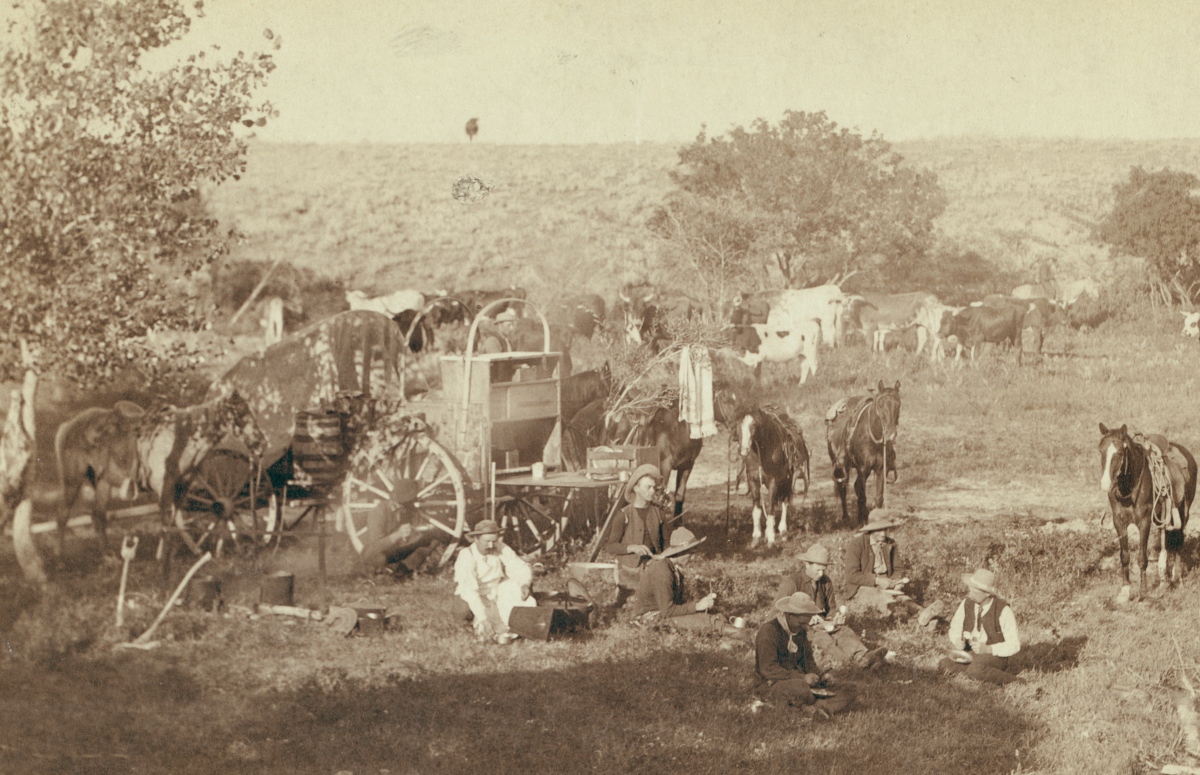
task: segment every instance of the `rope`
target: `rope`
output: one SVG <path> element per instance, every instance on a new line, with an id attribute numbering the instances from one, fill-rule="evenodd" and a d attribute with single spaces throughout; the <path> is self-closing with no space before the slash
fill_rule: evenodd
<path id="1" fill-rule="evenodd" d="M 1135 434 L 1132 439 L 1146 450 L 1154 494 L 1152 510 L 1152 523 L 1157 528 L 1166 528 L 1172 520 L 1174 504 L 1170 474 L 1162 455 L 1162 451 L 1146 437 L 1141 434 Z"/>

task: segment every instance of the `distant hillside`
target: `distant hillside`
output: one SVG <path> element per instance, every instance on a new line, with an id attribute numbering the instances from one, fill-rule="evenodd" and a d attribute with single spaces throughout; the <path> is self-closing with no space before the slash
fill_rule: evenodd
<path id="1" fill-rule="evenodd" d="M 381 292 L 398 288 L 481 287 L 512 283 L 527 286 L 536 297 L 545 298 L 566 288 L 592 290 L 611 297 L 622 279 L 653 274 L 656 247 L 643 227 L 648 214 L 670 188 L 668 173 L 676 162 L 676 147 L 668 145 L 502 146 L 481 144 L 448 145 L 254 145 L 245 177 L 214 190 L 210 200 L 222 223 L 247 235 L 233 257 L 269 260 L 284 254 L 290 262 L 345 281 L 349 287 Z M 1018 141 L 950 139 L 895 144 L 910 163 L 935 170 L 950 202 L 938 225 L 941 237 L 951 245 L 976 251 L 1002 266 L 1021 271 L 1044 259 L 1056 266 L 1061 280 L 1094 273 L 1107 261 L 1107 251 L 1091 243 L 1088 227 L 1110 207 L 1112 187 L 1135 165 L 1200 171 L 1200 140 L 1147 142 L 1058 140 Z M 464 205 L 450 196 L 453 183 L 466 175 L 478 177 L 493 190 L 483 201 Z"/>

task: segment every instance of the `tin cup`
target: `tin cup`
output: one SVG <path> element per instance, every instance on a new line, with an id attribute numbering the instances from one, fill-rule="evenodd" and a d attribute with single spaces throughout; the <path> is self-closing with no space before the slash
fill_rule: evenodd
<path id="1" fill-rule="evenodd" d="M 728 619 L 730 624 L 734 627 L 738 629 L 743 629 L 746 625 L 746 621 L 743 617 L 737 616 L 730 616 Z"/>
<path id="2" fill-rule="evenodd" d="M 545 478 L 546 469 L 545 468 L 545 464 L 541 462 L 534 462 L 531 467 L 531 478 L 540 480 Z"/>

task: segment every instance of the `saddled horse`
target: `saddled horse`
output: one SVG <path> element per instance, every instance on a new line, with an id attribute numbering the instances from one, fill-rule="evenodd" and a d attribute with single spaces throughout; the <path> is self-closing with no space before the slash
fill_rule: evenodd
<path id="1" fill-rule="evenodd" d="M 768 409 L 757 408 L 747 411 L 741 418 L 739 424 L 739 452 L 745 466 L 749 492 L 753 503 L 753 532 L 750 548 L 758 547 L 763 534 L 761 522 L 764 512 L 766 517 L 766 535 L 768 548 L 776 543 L 775 510 L 779 507 L 779 534 L 781 539 L 786 532 L 788 511 L 797 477 L 804 479 L 804 496 L 808 493 L 810 471 L 808 451 L 800 427 L 785 413 L 777 413 Z"/>
<path id="2" fill-rule="evenodd" d="M 857 525 L 865 524 L 869 509 L 866 502 L 866 479 L 874 473 L 876 487 L 874 508 L 884 507 L 885 480 L 889 474 L 896 480 L 894 443 L 900 415 L 900 382 L 889 388 L 880 381 L 877 389 L 871 389 L 871 395 L 850 397 L 833 404 L 826 418 L 827 447 L 833 468 L 833 477 L 836 491 L 841 502 L 843 520 L 849 522 L 846 499 L 851 468 L 855 473 L 854 489 L 857 499 Z"/>
<path id="3" fill-rule="evenodd" d="M 1114 526 L 1117 530 L 1124 585 L 1117 599 L 1122 602 L 1128 599 L 1130 587 L 1127 527 L 1135 524 L 1139 532 L 1139 593 L 1144 598 L 1147 590 L 1146 576 L 1149 540 L 1152 532 L 1161 549 L 1159 560 L 1159 584 L 1165 579 L 1172 585 L 1178 583 L 1180 575 L 1179 557 L 1191 504 L 1195 496 L 1197 477 L 1197 463 L 1187 448 L 1158 436 L 1131 436 L 1126 425 L 1111 430 L 1101 423 L 1099 449 L 1102 468 L 1100 486 L 1107 493 Z M 1155 480 L 1156 456 L 1163 464 L 1158 484 Z M 1157 448 L 1158 456 L 1151 451 L 1147 443 Z"/>
<path id="4" fill-rule="evenodd" d="M 679 403 L 677 397 L 666 406 L 658 407 L 640 420 L 634 420 L 626 416 L 613 419 L 606 430 L 606 437 L 612 442 L 658 447 L 660 468 L 665 485 L 671 471 L 676 473 L 674 492 L 674 515 L 682 514 L 687 482 L 705 441 L 701 438 L 691 439 L 688 422 L 679 419 Z"/>

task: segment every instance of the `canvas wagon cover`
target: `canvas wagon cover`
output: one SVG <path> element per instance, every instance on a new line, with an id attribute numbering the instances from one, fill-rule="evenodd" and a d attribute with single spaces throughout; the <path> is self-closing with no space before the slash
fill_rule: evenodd
<path id="1" fill-rule="evenodd" d="M 310 326 L 259 353 L 246 356 L 212 385 L 208 398 L 222 396 L 235 389 L 246 398 L 261 429 L 268 439 L 268 460 L 278 459 L 291 443 L 298 411 L 331 404 L 340 391 L 359 391 L 374 397 L 399 394 L 403 352 L 403 334 L 393 320 L 377 312 L 360 310 L 344 312 Z"/>

